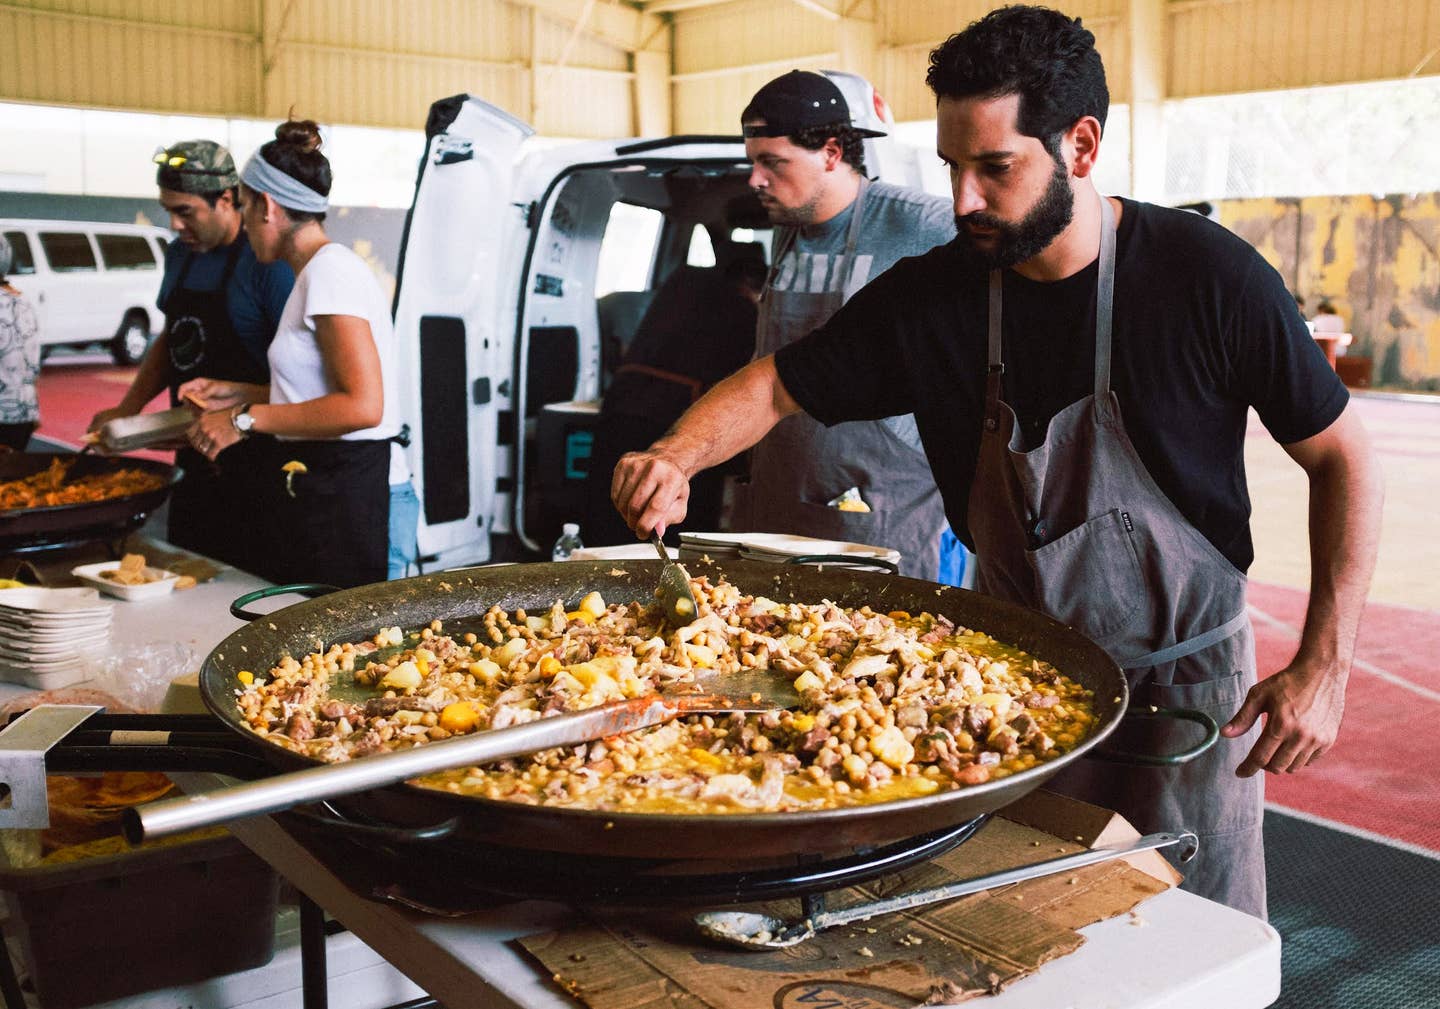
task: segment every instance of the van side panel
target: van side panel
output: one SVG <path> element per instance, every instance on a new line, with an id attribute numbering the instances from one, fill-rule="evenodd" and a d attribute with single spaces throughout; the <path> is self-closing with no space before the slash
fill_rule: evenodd
<path id="1" fill-rule="evenodd" d="M 496 315 L 511 312 L 516 269 L 508 246 L 527 237 L 525 209 L 514 205 L 510 188 L 518 148 L 531 129 L 508 114 L 474 98 L 439 102 L 421 170 L 402 253 L 403 269 L 396 298 L 397 374 L 402 421 L 410 426 L 413 440 L 407 454 L 423 506 L 418 533 L 420 556 L 439 567 L 488 561 L 497 478 L 504 475 L 496 444 L 496 410 L 509 392 L 509 367 L 499 363 L 509 351 L 510 334 L 497 332 Z"/>

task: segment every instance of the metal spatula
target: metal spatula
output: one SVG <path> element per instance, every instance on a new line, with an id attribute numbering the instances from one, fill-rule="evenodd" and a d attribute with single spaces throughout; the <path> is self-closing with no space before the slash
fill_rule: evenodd
<path id="1" fill-rule="evenodd" d="M 658 533 L 653 530 L 649 538 L 664 563 L 656 594 L 668 621 L 677 627 L 691 623 L 698 615 L 698 607 L 691 588 L 688 574 L 685 569 L 671 558 Z"/>
<path id="2" fill-rule="evenodd" d="M 689 714 L 761 713 L 796 704 L 798 699 L 784 674 L 770 676 L 768 683 L 753 670 L 744 674 L 700 680 L 697 686 L 723 689 L 724 694 L 653 694 L 503 728 L 464 735 L 429 744 L 296 771 L 199 794 L 145 804 L 124 812 L 123 831 L 133 843 L 184 831 L 396 783 L 443 770 L 528 755 L 541 750 L 574 745 L 652 726 Z"/>

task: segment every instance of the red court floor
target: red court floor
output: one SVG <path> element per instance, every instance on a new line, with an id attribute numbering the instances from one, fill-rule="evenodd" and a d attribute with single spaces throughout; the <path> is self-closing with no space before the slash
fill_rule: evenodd
<path id="1" fill-rule="evenodd" d="M 1319 762 L 1298 775 L 1267 775 L 1267 797 L 1275 804 L 1440 852 L 1440 791 L 1435 742 L 1440 711 L 1440 612 L 1371 602 L 1366 610 L 1348 690 L 1346 716 L 1337 746 Z M 48 361 L 40 377 L 42 438 L 77 446 L 93 413 L 119 401 L 134 371 L 97 363 L 93 357 Z M 1262 676 L 1282 668 L 1293 656 L 1308 594 L 1295 588 L 1252 582 L 1249 594 Z M 1364 403 L 1378 415 L 1366 421 L 1377 429 L 1377 448 L 1383 453 L 1397 423 L 1422 433 L 1440 417 L 1440 407 L 1379 401 Z M 1406 493 L 1398 481 L 1390 480 L 1390 494 Z M 1400 438 L 1398 448 L 1413 449 L 1413 444 Z M 166 407 L 163 397 L 149 409 Z"/>
<path id="2" fill-rule="evenodd" d="M 1356 659 L 1348 682 L 1345 718 L 1337 744 L 1322 759 L 1298 774 L 1267 776 L 1267 799 L 1272 803 L 1440 852 L 1440 789 L 1434 732 L 1440 713 L 1440 613 L 1372 603 L 1367 606 L 1358 637 Z M 1256 637 L 1258 666 L 1263 677 L 1284 667 L 1295 653 L 1308 595 L 1303 591 L 1251 582 L 1248 596 Z"/>
<path id="3" fill-rule="evenodd" d="M 136 369 L 89 363 L 102 359 L 96 355 L 68 355 L 58 352 L 45 362 L 38 381 L 38 392 L 41 408 L 41 423 L 36 435 L 49 441 L 72 447 L 79 447 L 92 417 L 101 410 L 117 405 L 130 385 Z M 145 413 L 169 408 L 168 399 L 163 394 L 147 406 Z M 173 454 L 143 451 L 132 454 L 142 457 L 169 460 Z"/>

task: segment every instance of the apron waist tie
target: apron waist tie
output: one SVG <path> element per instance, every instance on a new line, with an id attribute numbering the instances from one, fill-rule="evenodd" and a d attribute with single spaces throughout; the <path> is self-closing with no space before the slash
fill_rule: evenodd
<path id="1" fill-rule="evenodd" d="M 1136 657 L 1119 661 L 1119 665 L 1126 670 L 1147 668 L 1164 664 L 1200 651 L 1228 638 L 1243 628 L 1248 621 L 1248 610 L 1243 607 L 1239 613 L 1221 625 L 1157 651 Z"/>

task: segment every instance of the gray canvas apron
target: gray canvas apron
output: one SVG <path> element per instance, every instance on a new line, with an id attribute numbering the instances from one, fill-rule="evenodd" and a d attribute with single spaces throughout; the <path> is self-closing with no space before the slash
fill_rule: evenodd
<path id="1" fill-rule="evenodd" d="M 1123 668 L 1132 690 L 1130 712 L 1146 712 L 1150 706 L 1200 709 L 1222 724 L 1234 715 L 1256 678 L 1253 639 L 1245 607 L 1245 577 L 1186 519 L 1152 479 L 1124 430 L 1117 397 L 1110 387 L 1111 332 L 1115 253 L 1114 213 L 1109 201 L 1102 198 L 1102 230 L 1097 301 L 1094 393 L 1057 413 L 1040 445 L 1026 446 L 1013 410 L 1002 400 L 1001 271 L 991 273 L 986 411 L 968 518 L 978 557 L 977 587 L 984 592 L 1046 612 L 1086 634 L 1107 650 Z M 1052 780 L 1051 788 L 1120 812 L 1142 832 L 1188 828 L 1200 836 L 1199 855 L 1184 867 L 1184 888 L 1261 917 L 1265 916 L 1265 880 L 1261 831 L 1263 775 L 1241 780 L 1233 773 L 1260 735 L 1258 726 L 1241 739 L 1222 739 L 1204 755 L 1181 767 L 1137 767 L 1081 760 Z M 1116 746 L 1144 752 L 1174 752 L 1198 740 L 1195 725 L 1142 717 L 1118 733 Z"/>
<path id="2" fill-rule="evenodd" d="M 752 450 L 749 485 L 743 490 L 733 526 L 740 531 L 781 532 L 888 547 L 899 551 L 903 574 L 934 581 L 939 571 L 939 539 L 946 522 L 943 505 L 911 415 L 879 421 L 849 422 L 828 428 L 803 413 L 784 419 Z M 805 312 L 787 314 L 782 323 L 775 301 L 787 295 L 768 286 L 761 300 L 757 325 L 757 358 L 770 354 L 822 325 L 842 306 L 850 293 L 868 180 L 862 181 L 851 211 L 844 253 L 845 282 L 828 291 L 805 294 Z M 868 513 L 843 511 L 826 503 L 855 486 L 871 509 Z M 778 236 L 770 283 L 795 242 L 796 229 L 786 229 Z"/>

